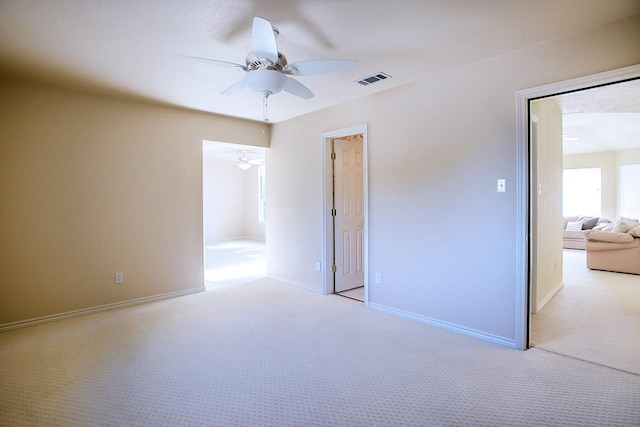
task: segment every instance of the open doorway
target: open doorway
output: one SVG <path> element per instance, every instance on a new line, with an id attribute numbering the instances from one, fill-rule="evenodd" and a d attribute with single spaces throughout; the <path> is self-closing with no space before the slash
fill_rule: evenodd
<path id="1" fill-rule="evenodd" d="M 367 229 L 367 145 L 366 125 L 323 134 L 323 143 L 325 162 L 325 200 L 324 204 L 325 224 L 325 285 L 324 290 L 326 294 L 334 293 L 349 298 L 367 303 L 368 299 L 367 276 Z"/>
<path id="2" fill-rule="evenodd" d="M 266 148 L 211 141 L 203 141 L 203 211 L 205 282 L 206 288 L 243 282 L 255 278 L 263 277 L 266 273 L 266 172 Z"/>
<path id="3" fill-rule="evenodd" d="M 594 228 L 604 228 L 619 217 L 640 216 L 640 212 L 629 212 L 627 206 L 622 173 L 629 165 L 640 164 L 640 79 L 603 76 L 601 81 L 589 82 L 582 87 L 566 87 L 528 100 L 529 112 L 530 244 L 529 299 L 530 333 L 528 344 L 544 350 L 639 374 L 637 360 L 640 355 L 640 345 L 629 339 L 640 326 L 637 308 L 640 304 L 640 276 L 588 267 L 585 232 Z M 581 176 L 579 193 L 585 196 L 576 200 L 577 189 L 570 179 L 577 174 Z M 589 180 L 577 173 L 589 172 Z M 640 181 L 632 185 L 636 190 L 640 187 Z"/>

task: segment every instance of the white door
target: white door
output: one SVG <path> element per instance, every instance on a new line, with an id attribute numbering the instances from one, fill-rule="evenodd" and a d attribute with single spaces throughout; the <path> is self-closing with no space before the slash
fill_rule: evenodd
<path id="1" fill-rule="evenodd" d="M 360 140 L 336 139 L 333 142 L 334 161 L 334 233 L 335 293 L 363 286 L 364 282 L 363 244 L 364 230 L 363 162 L 363 145 Z"/>

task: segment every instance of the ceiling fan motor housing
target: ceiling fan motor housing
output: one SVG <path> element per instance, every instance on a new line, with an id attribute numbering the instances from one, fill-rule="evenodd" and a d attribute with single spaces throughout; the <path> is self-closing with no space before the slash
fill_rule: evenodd
<path id="1" fill-rule="evenodd" d="M 267 58 L 259 58 L 253 53 L 255 52 L 250 52 L 247 56 L 245 61 L 246 65 L 246 70 L 249 71 L 265 69 L 272 70 L 283 71 L 288 62 L 285 56 L 280 52 L 278 52 L 278 61 L 274 63 Z"/>

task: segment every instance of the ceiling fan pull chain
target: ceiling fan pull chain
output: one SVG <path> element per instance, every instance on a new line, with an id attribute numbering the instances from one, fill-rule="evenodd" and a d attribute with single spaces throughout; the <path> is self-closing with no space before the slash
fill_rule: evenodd
<path id="1" fill-rule="evenodd" d="M 268 101 L 269 92 L 263 92 L 263 121 L 267 122 L 269 121 L 268 116 Z"/>

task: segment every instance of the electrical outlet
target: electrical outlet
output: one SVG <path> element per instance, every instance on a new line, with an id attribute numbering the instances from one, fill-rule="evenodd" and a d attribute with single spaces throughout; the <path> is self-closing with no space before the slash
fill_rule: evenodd
<path id="1" fill-rule="evenodd" d="M 382 277 L 381 273 L 376 273 L 375 278 L 375 283 L 377 284 L 381 284 L 382 282 Z"/>
<path id="2" fill-rule="evenodd" d="M 116 284 L 120 284 L 123 283 L 123 273 L 121 272 L 116 272 L 115 275 L 115 282 Z"/>

